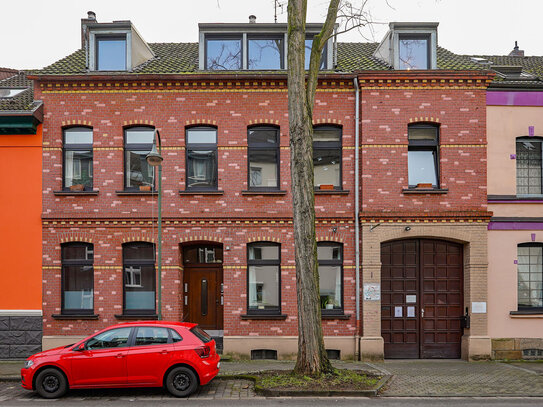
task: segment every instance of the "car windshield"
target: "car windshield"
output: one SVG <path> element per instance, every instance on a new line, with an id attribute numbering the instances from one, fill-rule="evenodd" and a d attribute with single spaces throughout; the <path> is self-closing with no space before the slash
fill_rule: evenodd
<path id="1" fill-rule="evenodd" d="M 205 343 L 207 343 L 211 341 L 212 339 L 210 335 L 198 326 L 196 326 L 189 330 L 192 332 L 192 333 Z"/>

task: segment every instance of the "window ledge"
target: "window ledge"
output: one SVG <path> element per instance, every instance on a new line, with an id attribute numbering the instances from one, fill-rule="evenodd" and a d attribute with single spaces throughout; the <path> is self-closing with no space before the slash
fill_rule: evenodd
<path id="1" fill-rule="evenodd" d="M 180 190 L 178 195 L 222 195 L 224 194 L 224 190 Z"/>
<path id="2" fill-rule="evenodd" d="M 243 195 L 286 195 L 287 191 L 285 190 L 242 190 L 241 193 Z"/>
<path id="3" fill-rule="evenodd" d="M 80 195 L 78 196 L 85 195 L 98 195 L 99 191 L 100 190 L 84 191 L 76 191 L 63 190 L 59 191 L 53 191 L 54 196 L 75 196 Z"/>
<path id="4" fill-rule="evenodd" d="M 402 193 L 405 194 L 447 194 L 448 192 L 448 188 L 443 189 L 437 188 L 427 188 L 429 189 L 423 188 L 409 188 L 405 189 L 402 189 Z"/>
<path id="5" fill-rule="evenodd" d="M 239 316 L 242 318 L 240 319 L 245 320 L 285 320 L 288 316 L 289 315 L 283 314 L 274 315 L 258 314 L 244 314 Z"/>
<path id="6" fill-rule="evenodd" d="M 113 316 L 117 319 L 124 320 L 157 320 L 159 315 L 155 314 L 117 314 Z"/>
<path id="7" fill-rule="evenodd" d="M 317 189 L 319 190 L 315 190 L 314 193 L 316 195 L 347 195 L 351 192 L 348 190 L 323 190 Z"/>
<path id="8" fill-rule="evenodd" d="M 99 316 L 98 314 L 85 314 L 81 315 L 69 314 L 54 314 L 53 313 L 52 318 L 58 320 L 96 320 L 100 317 Z"/>
<path id="9" fill-rule="evenodd" d="M 487 199 L 489 203 L 490 202 L 505 203 L 503 202 L 510 203 L 526 203 L 537 202 L 535 203 L 543 202 L 543 195 L 535 195 L 531 196 L 523 195 L 520 196 L 516 195 L 488 195 Z"/>
<path id="10" fill-rule="evenodd" d="M 156 195 L 158 191 L 148 191 L 132 190 L 128 190 L 126 191 L 122 190 L 120 191 L 115 191 L 116 194 L 120 196 L 131 195 Z"/>
<path id="11" fill-rule="evenodd" d="M 538 309 L 534 310 L 530 310 L 514 311 L 510 311 L 510 317 L 513 318 L 543 318 L 543 309 Z"/>
<path id="12" fill-rule="evenodd" d="M 321 319 L 324 320 L 347 320 L 351 318 L 351 314 L 321 314 Z"/>

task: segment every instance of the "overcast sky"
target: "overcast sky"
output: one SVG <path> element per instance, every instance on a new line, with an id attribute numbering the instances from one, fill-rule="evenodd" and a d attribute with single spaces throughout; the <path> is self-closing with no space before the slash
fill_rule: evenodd
<path id="1" fill-rule="evenodd" d="M 131 20 L 147 42 L 197 42 L 197 22 L 247 22 L 250 14 L 257 15 L 257 22 L 274 22 L 274 0 L 48 0 L 2 1 L 0 8 L 0 67 L 9 67 L 18 69 L 41 68 L 71 53 L 80 47 L 80 19 L 86 16 L 88 9 L 97 13 L 98 22 L 109 22 L 115 20 Z M 393 21 L 439 21 L 438 41 L 440 45 L 456 53 L 469 54 L 494 54 L 505 55 L 512 51 L 515 39 L 528 55 L 543 55 L 543 37 L 540 30 L 543 13 L 543 0 L 388 0 L 389 7 L 384 0 L 368 0 L 367 4 L 374 20 L 384 24 L 376 24 L 373 35 L 374 41 L 380 41 L 388 28 L 387 23 Z M 322 22 L 326 11 L 327 0 L 309 0 L 308 22 Z M 349 42 L 364 41 L 359 32 L 353 31 L 340 37 L 339 41 Z M 278 22 L 286 22 L 286 4 L 283 13 L 278 15 Z M 365 35 L 371 39 L 372 33 L 366 31 Z M 350 0 L 355 4 L 364 0 Z M 281 0 L 285 5 L 288 0 Z"/>

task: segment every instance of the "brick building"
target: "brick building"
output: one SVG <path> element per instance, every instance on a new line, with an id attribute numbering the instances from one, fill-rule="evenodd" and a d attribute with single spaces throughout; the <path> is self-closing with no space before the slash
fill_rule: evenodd
<path id="1" fill-rule="evenodd" d="M 286 61 L 286 24 L 200 24 L 199 43 L 147 44 L 129 21 L 98 23 L 93 13 L 82 21 L 82 48 L 34 75 L 45 110 L 43 132 L 43 347 L 72 342 L 92 331 L 126 319 L 157 318 L 157 284 L 155 250 L 157 239 L 157 199 L 155 174 L 145 161 L 159 129 L 163 158 L 163 195 L 162 318 L 197 322 L 223 341 L 224 352 L 285 357 L 296 352 L 297 319 L 290 188 Z M 493 76 L 476 63 L 437 46 L 437 23 L 391 23 L 389 32 L 381 44 L 328 42 L 324 52 L 314 114 L 315 200 L 322 314 L 326 346 L 333 357 L 360 354 L 366 359 L 390 357 L 489 357 L 490 349 L 486 313 L 487 224 L 490 217 L 486 201 L 486 127 L 485 90 Z M 321 26 L 309 23 L 307 45 Z M 472 318 L 469 327 L 462 322 L 467 307 Z"/>

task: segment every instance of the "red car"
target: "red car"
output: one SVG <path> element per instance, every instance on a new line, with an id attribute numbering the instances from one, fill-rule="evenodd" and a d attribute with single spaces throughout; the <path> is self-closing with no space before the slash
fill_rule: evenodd
<path id="1" fill-rule="evenodd" d="M 205 385 L 217 375 L 220 367 L 220 356 L 216 353 L 215 342 L 209 335 L 195 324 L 178 322 L 150 321 L 119 324 L 105 329 L 75 344 L 48 350 L 31 356 L 26 361 L 21 373 L 23 388 L 37 391 L 43 398 L 59 398 L 69 389 L 136 387 L 166 387 L 171 394 L 178 397 L 188 396 L 196 390 L 199 385 Z"/>

